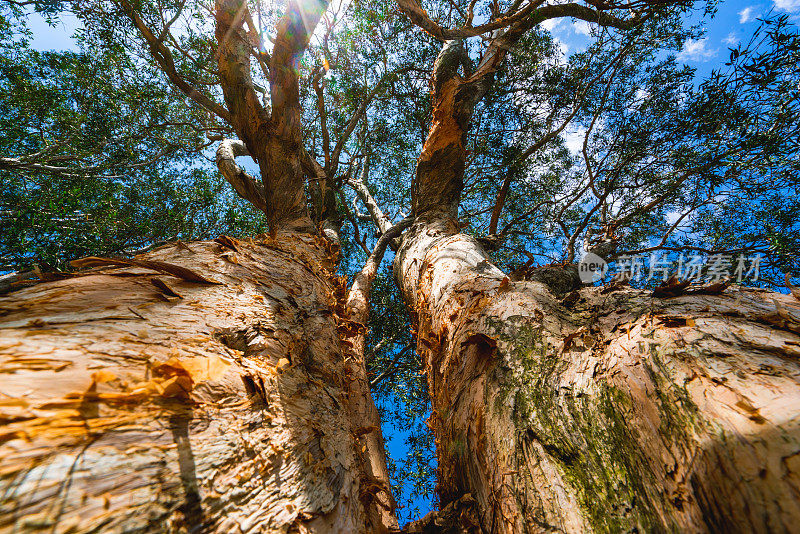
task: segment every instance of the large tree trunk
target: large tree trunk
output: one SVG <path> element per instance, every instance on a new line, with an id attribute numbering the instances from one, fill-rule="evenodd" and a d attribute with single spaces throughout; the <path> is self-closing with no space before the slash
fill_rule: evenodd
<path id="1" fill-rule="evenodd" d="M 395 525 L 382 456 L 366 442 L 379 423 L 363 417 L 375 413 L 369 391 L 364 389 L 359 358 L 346 358 L 341 341 L 352 328 L 345 311 L 343 280 L 332 274 L 333 264 L 326 242 L 307 234 L 245 242 L 222 238 L 214 242 L 169 245 L 138 258 L 128 266 L 108 266 L 108 261 L 84 261 L 82 265 L 106 265 L 83 275 L 21 289 L 0 300 L 0 531 L 66 532 L 384 532 Z"/>
<path id="2" fill-rule="evenodd" d="M 664 300 L 631 288 L 611 291 L 590 287 L 559 297 L 539 282 L 510 282 L 471 237 L 459 234 L 456 222 L 445 217 L 420 217 L 409 232 L 395 260 L 395 272 L 403 292 L 416 313 L 419 349 L 423 356 L 432 400 L 431 424 L 436 436 L 440 498 L 455 531 L 512 532 L 653 532 L 678 530 L 688 532 L 796 532 L 800 514 L 800 308 L 791 296 L 733 287 L 720 295 L 687 294 Z"/>

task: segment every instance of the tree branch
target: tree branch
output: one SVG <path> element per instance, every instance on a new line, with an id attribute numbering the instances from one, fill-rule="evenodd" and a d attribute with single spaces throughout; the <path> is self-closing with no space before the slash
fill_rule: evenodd
<path id="1" fill-rule="evenodd" d="M 385 234 L 391 226 L 390 218 L 385 215 L 367 187 L 367 179 L 369 171 L 369 154 L 367 154 L 359 178 L 348 180 L 348 185 L 350 185 L 359 196 L 369 212 L 371 219 L 378 229 L 381 234 Z"/>
<path id="2" fill-rule="evenodd" d="M 230 112 L 231 123 L 240 139 L 244 142 L 250 154 L 258 161 L 263 157 L 269 117 L 257 96 L 250 73 L 250 51 L 252 46 L 243 25 L 247 11 L 247 6 L 244 0 L 216 0 L 216 28 L 215 33 L 219 46 L 218 59 L 221 84 L 225 101 Z"/>
<path id="3" fill-rule="evenodd" d="M 443 41 L 472 37 L 509 26 L 529 15 L 535 8 L 542 4 L 544 0 L 537 0 L 529 4 L 521 10 L 515 13 L 510 10 L 491 22 L 474 27 L 470 25 L 456 29 L 443 28 L 429 17 L 416 0 L 397 0 L 397 4 L 413 23 L 438 40 Z"/>
<path id="4" fill-rule="evenodd" d="M 306 50 L 311 36 L 328 4 L 328 0 L 290 0 L 287 6 L 287 11 L 277 24 L 277 32 L 270 64 L 272 116 L 272 127 L 279 138 L 300 143 L 300 134 L 299 76 L 295 63 L 296 59 Z"/>
<path id="5" fill-rule="evenodd" d="M 382 373 L 370 381 L 370 387 L 373 388 L 379 384 L 379 383 L 399 370 L 398 364 L 404 355 L 414 348 L 414 344 L 409 344 L 399 351 L 392 361 Z"/>
<path id="6" fill-rule="evenodd" d="M 370 104 L 381 87 L 383 83 L 388 77 L 390 73 L 384 73 L 380 80 L 376 84 L 374 88 L 370 91 L 366 97 L 362 99 L 358 109 L 354 113 L 349 120 L 344 131 L 339 137 L 331 155 L 331 175 L 334 176 L 337 170 L 340 156 L 343 149 L 346 143 L 349 139 L 358 123 L 365 114 Z M 408 69 L 400 69 L 396 74 L 406 71 Z"/>
<path id="7" fill-rule="evenodd" d="M 266 192 L 263 184 L 245 172 L 235 161 L 235 157 L 250 155 L 244 143 L 238 140 L 222 140 L 216 152 L 216 164 L 225 179 L 229 182 L 240 197 L 248 201 L 262 211 L 267 212 Z"/>
<path id="8" fill-rule="evenodd" d="M 366 324 L 369 311 L 369 292 L 386 249 L 393 240 L 398 237 L 406 229 L 411 226 L 414 220 L 412 217 L 407 217 L 391 227 L 379 238 L 364 266 L 355 278 L 348 294 L 347 307 L 350 312 L 350 319 L 358 323 Z"/>
<path id="9" fill-rule="evenodd" d="M 213 113 L 230 124 L 232 118 L 226 109 L 218 103 L 199 91 L 182 77 L 177 71 L 171 52 L 158 37 L 157 38 L 132 6 L 128 0 L 120 0 L 120 4 L 123 10 L 133 23 L 147 44 L 151 55 L 168 78 L 176 87 L 188 97 L 207 110 Z"/>
<path id="10" fill-rule="evenodd" d="M 514 6 L 491 22 L 474 27 L 470 25 L 456 29 L 444 28 L 432 20 L 416 0 L 396 0 L 400 8 L 413 23 L 438 40 L 443 41 L 473 37 L 504 28 L 519 27 L 524 27 L 524 31 L 549 18 L 572 17 L 610 27 L 627 28 L 636 23 L 640 19 L 623 20 L 602 11 L 606 9 L 611 9 L 616 6 L 600 7 L 596 10 L 577 3 L 557 4 L 542 6 L 545 0 L 536 0 L 531 2 L 519 11 L 514 12 Z M 641 4 L 650 5 L 658 5 L 678 2 L 655 1 L 649 0 Z"/>

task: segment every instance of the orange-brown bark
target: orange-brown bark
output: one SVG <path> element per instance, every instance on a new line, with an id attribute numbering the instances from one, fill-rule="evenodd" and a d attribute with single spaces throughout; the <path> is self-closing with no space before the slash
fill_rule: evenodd
<path id="1" fill-rule="evenodd" d="M 230 111 L 231 123 L 250 154 L 259 164 L 266 195 L 266 212 L 272 232 L 289 231 L 313 232 L 315 228 L 310 218 L 304 191 L 304 175 L 301 163 L 301 110 L 299 98 L 299 81 L 296 63 L 306 47 L 311 34 L 327 4 L 323 1 L 312 6 L 292 1 L 288 3 L 286 12 L 277 25 L 277 35 L 269 69 L 271 106 L 269 114 L 263 107 L 255 91 L 250 74 L 251 41 L 243 26 L 248 10 L 246 3 L 241 0 L 216 0 L 216 37 L 219 44 L 219 63 L 220 80 L 227 107 Z"/>
<path id="2" fill-rule="evenodd" d="M 168 245 L 121 266 L 109 265 L 71 278 L 20 289 L 0 300 L 0 532 L 179 531 L 228 532 L 382 532 L 393 526 L 393 514 L 386 512 L 384 490 L 369 472 L 371 459 L 363 457 L 366 441 L 377 423 L 359 418 L 370 395 L 354 377 L 363 372 L 339 341 L 348 324 L 326 244 L 313 236 L 285 235 L 276 240 L 241 241 L 225 238 L 212 242 Z M 107 265 L 107 261 L 93 260 L 82 264 Z"/>

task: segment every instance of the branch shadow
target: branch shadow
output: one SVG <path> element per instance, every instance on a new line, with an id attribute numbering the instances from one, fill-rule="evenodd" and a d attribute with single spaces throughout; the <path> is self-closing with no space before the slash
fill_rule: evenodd
<path id="1" fill-rule="evenodd" d="M 202 531 L 205 522 L 204 513 L 202 509 L 194 455 L 189 437 L 189 423 L 193 416 L 192 409 L 184 409 L 170 414 L 169 423 L 173 439 L 177 449 L 180 481 L 184 492 L 184 503 L 177 508 L 183 514 L 185 526 L 190 533 Z"/>

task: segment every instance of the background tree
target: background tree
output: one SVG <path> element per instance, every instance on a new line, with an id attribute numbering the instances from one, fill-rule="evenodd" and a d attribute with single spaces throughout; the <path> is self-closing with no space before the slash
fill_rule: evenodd
<path id="1" fill-rule="evenodd" d="M 0 248 L 3 270 L 29 271 L 35 265 L 44 272 L 64 268 L 68 260 L 87 255 L 118 254 L 177 239 L 188 240 L 228 233 L 258 233 L 263 227 L 249 204 L 238 202 L 226 190 L 224 182 L 202 165 L 201 153 L 210 143 L 197 126 L 196 109 L 173 105 L 177 93 L 151 72 L 141 69 L 121 48 L 99 52 L 39 52 L 30 49 L 22 16 L 8 11 L 3 36 L 0 145 L 3 155 L 0 165 L 4 186 L 2 192 L 2 234 Z"/>

